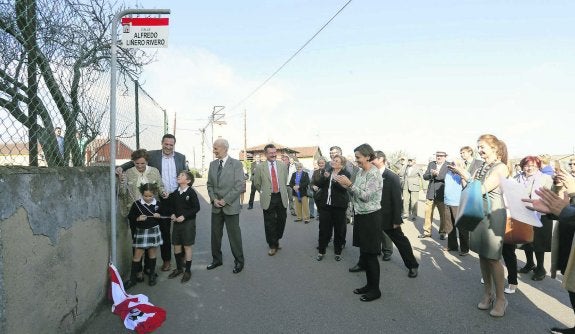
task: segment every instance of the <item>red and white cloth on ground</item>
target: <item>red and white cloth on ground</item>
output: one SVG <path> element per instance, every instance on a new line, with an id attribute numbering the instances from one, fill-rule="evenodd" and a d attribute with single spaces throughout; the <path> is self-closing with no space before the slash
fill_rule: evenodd
<path id="1" fill-rule="evenodd" d="M 109 269 L 109 273 L 111 281 L 111 292 L 114 304 L 112 307 L 112 312 L 120 316 L 122 319 L 126 328 L 134 330 L 139 334 L 149 333 L 160 327 L 166 318 L 166 314 L 165 310 L 159 307 L 155 306 L 148 302 L 148 297 L 142 294 L 134 295 L 130 295 L 126 293 L 120 276 L 115 266 L 110 264 Z"/>

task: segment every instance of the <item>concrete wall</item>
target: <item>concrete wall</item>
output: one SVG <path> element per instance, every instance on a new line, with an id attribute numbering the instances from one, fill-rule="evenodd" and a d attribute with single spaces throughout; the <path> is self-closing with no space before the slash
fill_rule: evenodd
<path id="1" fill-rule="evenodd" d="M 65 168 L 0 167 L 0 333 L 72 333 L 78 330 L 92 314 L 98 305 L 106 299 L 108 282 L 107 269 L 110 253 L 110 208 L 109 169 L 104 167 Z M 118 265 L 120 270 L 128 267 L 131 253 L 128 226 L 118 218 L 118 259 L 123 259 Z"/>

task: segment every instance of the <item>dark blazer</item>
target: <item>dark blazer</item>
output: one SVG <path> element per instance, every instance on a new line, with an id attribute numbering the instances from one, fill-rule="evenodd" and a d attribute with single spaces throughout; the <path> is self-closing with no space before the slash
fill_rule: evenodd
<path id="1" fill-rule="evenodd" d="M 399 176 L 388 168 L 386 168 L 382 174 L 383 182 L 381 204 L 381 209 L 383 218 L 382 227 L 385 230 L 393 228 L 393 225 L 399 225 L 403 223 L 401 216 L 403 203 L 402 200 L 402 191 Z"/>
<path id="2" fill-rule="evenodd" d="M 162 172 L 162 150 L 152 150 L 148 152 L 149 158 L 148 165 L 154 167 L 158 169 L 161 176 Z M 176 169 L 177 175 L 182 171 L 187 170 L 186 164 L 186 160 L 185 155 L 174 151 L 174 158 Z M 127 162 L 120 166 L 124 171 L 135 166 L 132 160 Z"/>
<path id="3" fill-rule="evenodd" d="M 476 171 L 481 168 L 484 162 L 481 160 L 477 159 L 473 159 L 473 160 L 466 170 L 471 173 L 472 177 L 475 172 Z"/>
<path id="4" fill-rule="evenodd" d="M 444 162 L 437 176 L 433 176 L 431 173 L 431 169 L 437 169 L 437 164 L 434 160 L 428 164 L 427 169 L 423 175 L 423 179 L 429 181 L 429 185 L 427 190 L 426 199 L 433 200 L 444 201 L 444 193 L 445 179 L 448 169 L 447 167 L 448 163 Z"/>
<path id="5" fill-rule="evenodd" d="M 315 197 L 315 202 L 318 208 L 327 206 L 326 205 L 328 195 L 328 191 L 330 180 L 330 176 L 325 177 L 322 170 L 318 170 L 314 172 L 314 178 L 313 183 L 319 188 L 318 192 Z M 349 195 L 347 189 L 342 186 L 336 182 L 332 182 L 331 189 L 331 207 L 347 208 L 350 200 Z M 351 178 L 350 172 L 346 169 L 342 169 L 337 175 L 344 175 L 349 178 Z"/>
<path id="6" fill-rule="evenodd" d="M 302 197 L 307 195 L 307 190 L 310 185 L 310 178 L 307 172 L 306 171 L 302 171 L 302 175 L 300 179 L 299 190 L 300 193 Z M 297 171 L 291 175 L 291 179 L 289 183 L 289 185 L 292 190 L 292 194 L 293 196 L 297 196 L 297 192 L 292 188 L 295 186 L 296 175 Z"/>
<path id="7" fill-rule="evenodd" d="M 177 217 L 184 216 L 185 220 L 190 220 L 196 218 L 196 214 L 200 211 L 200 204 L 196 193 L 192 186 L 189 186 L 187 190 L 184 193 L 180 194 L 178 189 L 169 194 L 169 198 L 161 203 L 166 203 L 164 213 L 169 215 L 173 214 Z M 161 208 L 164 210 L 164 207 Z"/>

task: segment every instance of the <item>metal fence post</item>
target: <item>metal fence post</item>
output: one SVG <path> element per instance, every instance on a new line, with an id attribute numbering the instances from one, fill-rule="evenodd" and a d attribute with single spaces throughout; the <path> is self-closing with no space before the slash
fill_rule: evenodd
<path id="1" fill-rule="evenodd" d="M 115 15 L 112 22 L 111 37 L 111 67 L 110 90 L 110 169 L 111 221 L 111 256 L 110 261 L 117 266 L 116 223 L 116 218 L 117 212 L 115 167 L 116 149 L 116 90 L 117 80 L 116 76 L 117 66 L 117 33 L 120 20 L 123 16 L 130 14 L 170 14 L 170 9 L 130 9 L 121 11 Z"/>

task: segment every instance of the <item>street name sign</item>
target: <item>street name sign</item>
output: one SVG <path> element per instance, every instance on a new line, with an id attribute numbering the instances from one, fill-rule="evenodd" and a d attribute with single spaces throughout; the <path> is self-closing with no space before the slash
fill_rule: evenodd
<path id="1" fill-rule="evenodd" d="M 168 47 L 168 34 L 169 18 L 121 18 L 122 29 L 121 46 L 125 48 L 164 48 Z"/>

